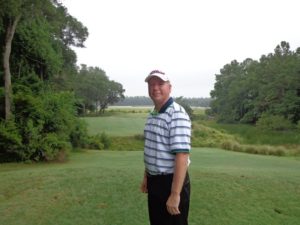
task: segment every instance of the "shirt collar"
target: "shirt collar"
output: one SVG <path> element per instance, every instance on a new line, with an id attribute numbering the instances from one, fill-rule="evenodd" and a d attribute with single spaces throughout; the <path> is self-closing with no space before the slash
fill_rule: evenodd
<path id="1" fill-rule="evenodd" d="M 163 105 L 159 111 L 159 113 L 164 113 L 166 110 L 174 101 L 172 97 L 170 97 L 167 102 Z"/>
<path id="2" fill-rule="evenodd" d="M 158 112 L 155 108 L 152 112 L 149 113 L 153 116 L 155 116 L 161 114 L 159 113 L 164 113 L 166 110 L 174 101 L 172 97 L 170 97 L 167 102 L 163 105 L 159 111 Z"/>

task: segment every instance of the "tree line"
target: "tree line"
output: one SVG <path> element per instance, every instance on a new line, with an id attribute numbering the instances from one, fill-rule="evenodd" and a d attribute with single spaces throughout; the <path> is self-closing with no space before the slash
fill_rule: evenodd
<path id="1" fill-rule="evenodd" d="M 88 29 L 79 21 L 68 13 L 67 9 L 57 0 L 0 0 L 0 22 L 1 64 L 0 75 L 1 79 L 0 86 L 0 161 L 28 161 L 55 160 L 65 158 L 71 149 L 84 146 L 89 142 L 86 126 L 78 117 L 78 113 L 83 113 L 89 110 L 104 110 L 107 106 L 123 98 L 124 89 L 121 84 L 109 79 L 104 70 L 84 65 L 77 67 L 76 62 L 76 54 L 70 47 L 84 47 L 84 43 L 88 36 Z"/>
<path id="2" fill-rule="evenodd" d="M 144 96 L 125 96 L 125 98 L 118 102 L 113 105 L 120 106 L 149 106 L 153 105 L 153 104 L 152 100 L 148 97 Z M 208 107 L 210 106 L 211 98 L 188 98 L 182 97 L 183 99 L 186 103 L 187 104 L 192 107 Z"/>
<path id="3" fill-rule="evenodd" d="M 220 122 L 239 122 L 252 124 L 256 124 L 260 119 L 269 120 L 269 122 L 274 124 L 279 122 L 295 124 L 299 123 L 300 117 L 300 47 L 292 51 L 288 42 L 283 41 L 275 48 L 274 52 L 267 55 L 262 55 L 258 61 L 248 58 L 241 62 L 234 60 L 230 63 L 225 65 L 216 76 L 216 80 L 214 88 L 211 92 L 212 99 L 210 112 L 216 116 Z"/>

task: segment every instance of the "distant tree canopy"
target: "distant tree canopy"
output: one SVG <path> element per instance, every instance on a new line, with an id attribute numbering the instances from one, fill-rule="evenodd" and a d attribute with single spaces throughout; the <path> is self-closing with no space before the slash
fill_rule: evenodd
<path id="1" fill-rule="evenodd" d="M 126 96 L 123 100 L 118 102 L 115 104 L 113 105 L 124 106 L 148 106 L 153 105 L 153 104 L 152 100 L 148 97 L 144 96 Z M 212 98 L 188 98 L 180 97 L 180 99 L 183 99 L 189 106 L 194 107 L 209 107 L 211 99 Z"/>
<path id="2" fill-rule="evenodd" d="M 110 80 L 109 79 L 104 71 L 99 68 L 95 67 L 88 67 L 85 65 L 81 65 L 78 74 L 74 78 L 74 88 L 76 96 L 81 100 L 81 105 L 83 108 L 83 113 L 86 113 L 86 109 L 89 109 L 91 111 L 98 111 L 103 112 L 107 108 L 109 104 L 114 104 L 125 98 L 123 94 L 125 91 L 120 83 Z"/>
<path id="3" fill-rule="evenodd" d="M 291 51 L 288 43 L 283 41 L 276 47 L 274 52 L 267 55 L 262 55 L 258 62 L 249 58 L 240 63 L 235 60 L 224 66 L 216 76 L 216 82 L 214 88 L 211 92 L 212 101 L 211 106 L 211 112 L 218 116 L 219 121 L 228 122 L 234 122 L 255 123 L 261 118 L 263 114 L 277 115 L 289 120 L 293 123 L 297 123 L 300 119 L 300 47 L 295 51 Z"/>

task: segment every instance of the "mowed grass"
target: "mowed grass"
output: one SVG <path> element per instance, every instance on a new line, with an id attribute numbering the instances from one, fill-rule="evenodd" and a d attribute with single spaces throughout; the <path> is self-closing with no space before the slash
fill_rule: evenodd
<path id="1" fill-rule="evenodd" d="M 79 153 L 72 153 L 70 160 L 65 163 L 37 164 L 0 164 L 0 224 L 11 225 L 55 225 L 59 224 L 66 225 L 144 225 L 148 224 L 146 196 L 138 191 L 143 174 L 143 151 L 128 152 L 108 151 L 88 151 Z M 300 158 L 263 156 L 224 151 L 219 149 L 195 148 L 191 154 L 190 174 L 192 185 L 190 216 L 190 225 L 295 225 L 300 224 Z"/>
<path id="2" fill-rule="evenodd" d="M 88 131 L 90 135 L 98 134 L 104 132 L 111 136 L 132 136 L 138 134 L 143 134 L 144 125 L 146 121 L 147 113 L 112 113 L 114 114 L 109 114 L 105 116 L 95 117 L 86 117 L 82 118 L 87 122 L 88 126 Z"/>

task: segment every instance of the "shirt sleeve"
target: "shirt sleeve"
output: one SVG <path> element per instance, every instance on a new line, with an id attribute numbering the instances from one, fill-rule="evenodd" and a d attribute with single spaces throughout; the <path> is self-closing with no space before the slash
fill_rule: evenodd
<path id="1" fill-rule="evenodd" d="M 181 152 L 190 152 L 191 146 L 191 122 L 189 117 L 187 113 L 182 109 L 177 111 L 173 113 L 170 125 L 170 145 L 171 153 L 175 154 Z"/>

